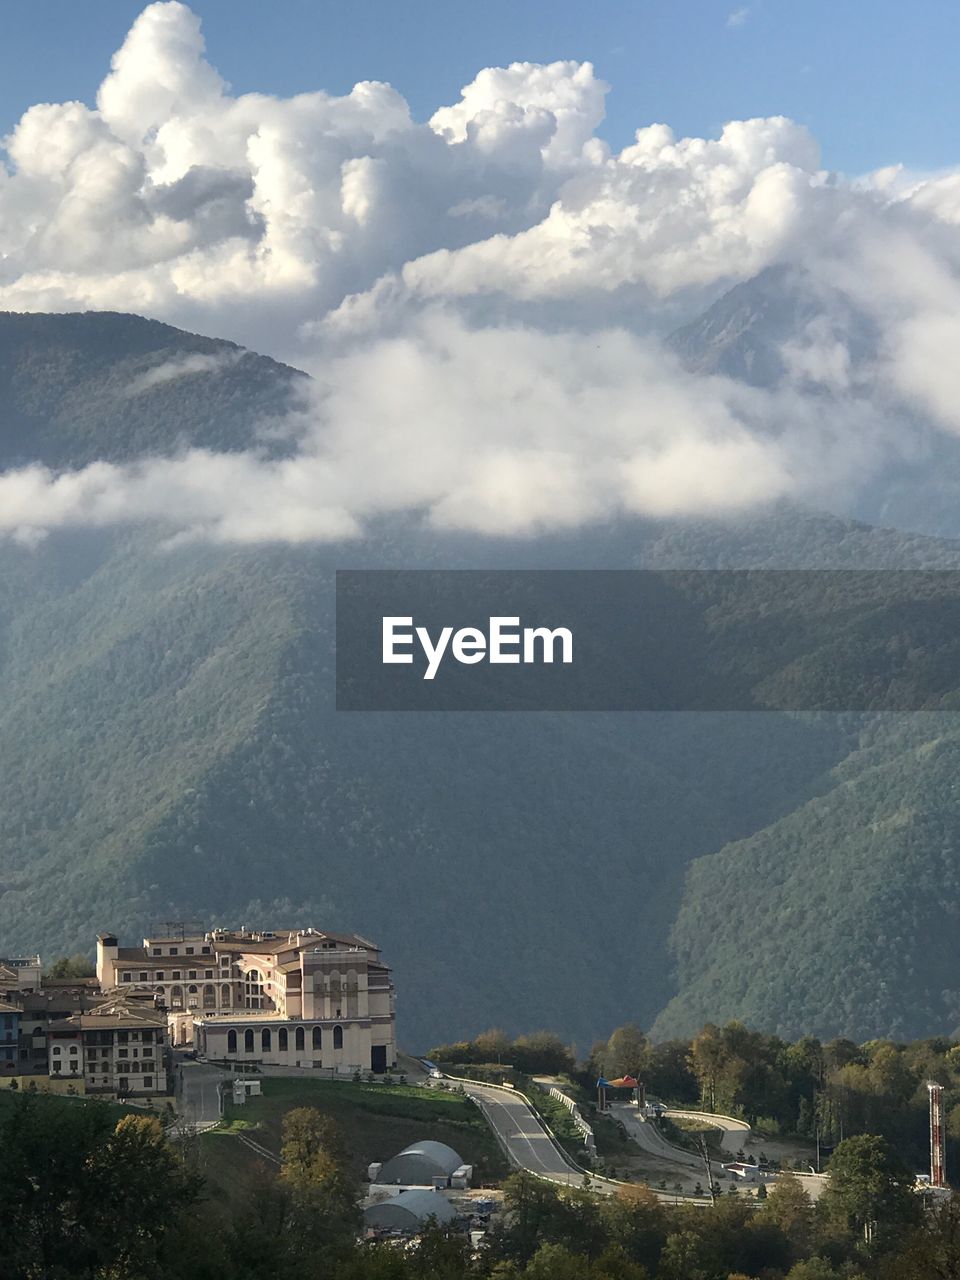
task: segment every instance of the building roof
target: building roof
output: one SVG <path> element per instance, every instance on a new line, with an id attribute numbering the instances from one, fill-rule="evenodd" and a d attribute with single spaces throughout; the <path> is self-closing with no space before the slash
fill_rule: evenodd
<path id="1" fill-rule="evenodd" d="M 20 1007 L 0 1000 L 0 1013 L 5 1014 L 20 1014 L 21 1010 Z"/>
<path id="2" fill-rule="evenodd" d="M 364 1220 L 367 1225 L 390 1227 L 412 1227 L 422 1224 L 432 1217 L 442 1224 L 456 1218 L 456 1211 L 443 1195 L 431 1190 L 415 1189 L 402 1191 L 397 1195 L 369 1206 L 364 1211 Z"/>
<path id="3" fill-rule="evenodd" d="M 434 1177 L 448 1177 L 463 1165 L 463 1160 L 455 1151 L 444 1143 L 427 1140 L 410 1145 L 384 1164 L 379 1177 L 382 1182 L 419 1185 L 428 1185 Z"/>

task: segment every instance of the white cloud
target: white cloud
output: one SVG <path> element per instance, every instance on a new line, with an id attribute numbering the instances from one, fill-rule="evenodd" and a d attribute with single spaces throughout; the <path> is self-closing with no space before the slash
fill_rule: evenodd
<path id="1" fill-rule="evenodd" d="M 743 26 L 746 22 L 750 14 L 749 7 L 740 7 L 729 13 L 725 24 L 729 28 L 735 28 Z"/>
<path id="2" fill-rule="evenodd" d="M 960 175 L 891 169 L 850 182 L 823 171 L 816 142 L 804 128 L 783 117 L 729 122 L 717 138 L 678 138 L 666 124 L 645 124 L 617 155 L 599 138 L 607 87 L 587 62 L 482 69 L 458 99 L 419 124 L 390 85 L 364 81 L 339 98 L 318 90 L 286 99 L 255 93 L 234 96 L 206 58 L 198 19 L 176 2 L 148 5 L 114 58 L 93 109 L 77 103 L 35 105 L 10 132 L 0 170 L 0 306 L 19 310 L 127 309 L 242 342 L 310 367 L 319 389 L 293 460 L 201 453 L 55 477 L 35 468 L 0 476 L 0 528 L 24 537 L 64 524 L 149 519 L 179 531 L 228 540 L 348 537 L 375 513 L 417 508 L 436 525 L 525 534 L 626 512 L 673 514 L 731 510 L 776 496 L 814 497 L 863 484 L 900 450 L 910 414 L 923 414 L 945 433 L 960 434 L 960 393 L 952 354 L 960 338 Z M 868 368 L 856 365 L 844 317 L 810 318 L 784 346 L 785 385 L 765 392 L 687 374 L 647 335 L 774 263 L 797 263 L 817 288 L 840 288 L 878 337 Z M 130 392 L 210 371 L 201 356 L 153 369 Z"/>

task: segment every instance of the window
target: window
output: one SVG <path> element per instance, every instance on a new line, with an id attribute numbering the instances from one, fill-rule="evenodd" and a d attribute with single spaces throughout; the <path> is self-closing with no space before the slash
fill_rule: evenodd
<path id="1" fill-rule="evenodd" d="M 337 1025 L 334 1029 L 333 1035 L 334 1039 L 333 1046 L 335 1050 L 342 1049 L 343 1047 L 343 1028 Z"/>
<path id="2" fill-rule="evenodd" d="M 211 969 L 206 969 L 204 972 L 205 979 L 210 979 L 214 977 L 214 971 Z"/>
<path id="3" fill-rule="evenodd" d="M 263 1052 L 269 1052 L 271 1049 L 271 1032 L 269 1028 L 264 1028 L 261 1033 L 261 1048 Z"/>
<path id="4" fill-rule="evenodd" d="M 229 985 L 223 984 L 221 988 L 221 1001 L 223 1005 L 228 1006 L 231 1004 L 231 993 Z"/>
<path id="5" fill-rule="evenodd" d="M 227 1051 L 234 1054 L 237 1050 L 237 1035 L 236 1030 L 232 1029 L 228 1030 L 227 1043 Z"/>
<path id="6" fill-rule="evenodd" d="M 314 1026 L 312 1034 L 312 1044 L 314 1049 L 320 1049 L 322 1046 L 322 1037 L 321 1028 L 318 1026 Z"/>
<path id="7" fill-rule="evenodd" d="M 288 1048 L 288 1033 L 286 1028 L 280 1028 L 278 1035 L 278 1048 L 280 1052 L 287 1052 Z"/>
<path id="8" fill-rule="evenodd" d="M 150 1089 L 153 1087 L 153 1078 L 150 1076 L 145 1076 L 143 1080 L 143 1084 L 145 1088 Z"/>
<path id="9" fill-rule="evenodd" d="M 125 1044 L 128 1042 L 129 1036 L 127 1031 L 118 1031 L 116 1039 L 118 1044 Z"/>
<path id="10" fill-rule="evenodd" d="M 174 970 L 172 976 L 175 981 L 179 981 L 182 976 L 182 971 L 178 970 Z"/>
<path id="11" fill-rule="evenodd" d="M 79 1051 L 77 1045 L 71 1045 L 69 1049 L 70 1055 L 73 1056 L 77 1055 Z"/>
<path id="12" fill-rule="evenodd" d="M 295 1047 L 297 1051 L 302 1051 L 305 1046 L 305 1039 L 304 1028 L 301 1026 L 297 1026 L 295 1034 Z"/>
<path id="13" fill-rule="evenodd" d="M 129 1050 L 126 1048 L 119 1048 L 118 1051 L 118 1057 L 122 1059 L 128 1058 L 129 1054 Z"/>
<path id="14" fill-rule="evenodd" d="M 201 949 L 201 953 L 205 955 L 211 954 L 211 950 L 210 946 L 203 946 Z"/>
<path id="15" fill-rule="evenodd" d="M 188 946 L 186 949 L 186 955 L 194 955 L 194 947 Z"/>
<path id="16" fill-rule="evenodd" d="M 190 970 L 188 973 L 188 980 L 195 980 L 197 977 L 197 970 Z"/>
<path id="17" fill-rule="evenodd" d="M 138 974 L 138 981 L 145 983 L 148 979 L 148 973 L 145 971 L 140 971 Z"/>
<path id="18" fill-rule="evenodd" d="M 160 956 L 162 953 L 162 948 L 156 947 L 152 949 L 152 954 L 155 956 Z"/>
<path id="19" fill-rule="evenodd" d="M 254 1034 L 252 1029 L 247 1029 L 244 1034 L 244 1051 L 251 1054 L 254 1050 Z"/>
<path id="20" fill-rule="evenodd" d="M 132 982 L 132 972 L 126 971 L 122 975 L 122 982 Z"/>
<path id="21" fill-rule="evenodd" d="M 171 1000 L 174 1007 L 182 1007 L 183 995 L 182 988 L 179 986 L 173 986 L 171 993 Z"/>
<path id="22" fill-rule="evenodd" d="M 60 1046 L 54 1046 L 51 1052 L 55 1055 L 60 1055 L 62 1051 Z"/>
<path id="23" fill-rule="evenodd" d="M 169 953 L 171 956 L 178 955 L 178 947 L 169 947 Z"/>
<path id="24" fill-rule="evenodd" d="M 155 981 L 161 982 L 165 980 L 165 975 L 163 971 L 157 971 L 155 975 Z"/>
<path id="25" fill-rule="evenodd" d="M 195 995 L 198 991 L 198 987 L 195 985 L 190 985 L 188 988 L 188 994 Z"/>
<path id="26" fill-rule="evenodd" d="M 213 985 L 208 984 L 204 986 L 203 993 L 203 1005 L 205 1009 L 212 1009 L 216 1007 L 216 992 Z"/>

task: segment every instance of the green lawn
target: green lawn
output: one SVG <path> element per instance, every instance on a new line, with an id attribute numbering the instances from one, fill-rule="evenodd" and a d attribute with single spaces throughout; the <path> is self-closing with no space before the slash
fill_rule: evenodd
<path id="1" fill-rule="evenodd" d="M 115 1123 L 126 1114 L 148 1114 L 143 1109 L 129 1107 L 99 1098 L 51 1094 L 38 1091 L 11 1090 L 3 1087 L 0 1091 L 0 1126 L 4 1123 L 12 1113 L 14 1108 L 25 1098 L 35 1098 L 54 1112 L 61 1107 L 93 1107 L 107 1110 Z"/>
<path id="2" fill-rule="evenodd" d="M 266 1150 L 280 1154 L 282 1116 L 295 1107 L 310 1106 L 336 1119 L 344 1132 L 356 1177 L 364 1177 L 369 1163 L 387 1160 L 414 1141 L 430 1139 L 452 1146 L 474 1170 L 474 1184 L 499 1181 L 508 1171 L 507 1163 L 478 1108 L 462 1095 L 412 1086 L 371 1084 L 300 1078 L 262 1077 L 262 1096 L 248 1099 L 242 1107 L 227 1106 L 225 1125 L 200 1137 L 201 1163 L 211 1201 L 222 1199 L 235 1203 L 242 1199 L 256 1170 L 276 1171 L 277 1166 L 255 1154 L 239 1140 L 238 1134 L 246 1133 Z"/>

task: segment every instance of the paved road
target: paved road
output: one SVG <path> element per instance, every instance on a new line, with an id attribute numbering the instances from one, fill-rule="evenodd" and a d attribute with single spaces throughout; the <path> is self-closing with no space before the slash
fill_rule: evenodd
<path id="1" fill-rule="evenodd" d="M 609 1108 L 611 1116 L 622 1122 L 628 1133 L 645 1151 L 663 1161 L 673 1169 L 694 1170 L 701 1176 L 704 1172 L 704 1165 L 700 1157 L 672 1145 L 663 1135 L 653 1121 L 646 1120 L 631 1103 L 612 1103 Z"/>
<path id="2" fill-rule="evenodd" d="M 558 1183 L 573 1186 L 583 1185 L 583 1171 L 569 1162 L 544 1129 L 540 1121 L 522 1096 L 513 1096 L 507 1091 L 462 1080 L 464 1091 L 479 1102 L 490 1124 L 507 1150 L 511 1161 L 519 1167 Z M 598 1178 L 592 1178 L 591 1184 L 598 1192 L 607 1193 L 615 1191 L 616 1187 Z"/>
<path id="3" fill-rule="evenodd" d="M 665 1114 L 669 1118 L 688 1119 L 721 1130 L 721 1147 L 733 1157 L 737 1151 L 744 1148 L 751 1137 L 751 1126 L 745 1121 L 729 1117 L 691 1110 L 668 1109 Z"/>
<path id="4" fill-rule="evenodd" d="M 218 1082 L 227 1078 L 223 1071 L 200 1062 L 186 1060 L 180 1062 L 176 1068 L 178 1076 L 178 1092 L 180 1099 L 180 1108 L 184 1122 L 197 1133 L 216 1126 L 220 1118 Z"/>

